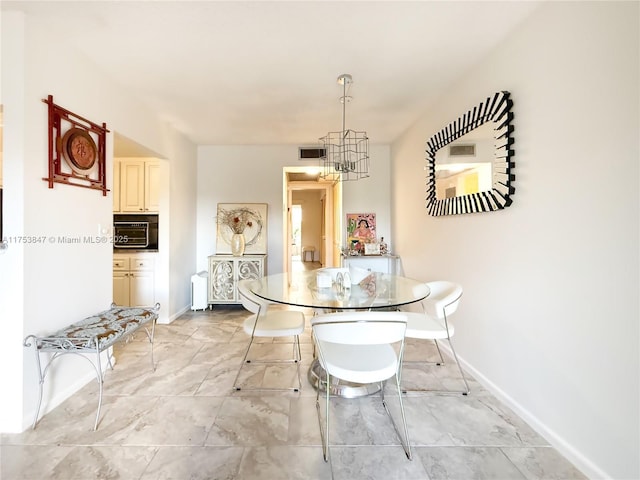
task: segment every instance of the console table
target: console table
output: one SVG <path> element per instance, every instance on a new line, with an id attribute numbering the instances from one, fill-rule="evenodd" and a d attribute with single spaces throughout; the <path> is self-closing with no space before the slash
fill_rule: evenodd
<path id="1" fill-rule="evenodd" d="M 265 273 L 266 255 L 245 255 L 236 257 L 231 255 L 212 255 L 208 257 L 208 273 L 209 277 L 208 304 L 232 304 L 241 303 L 237 290 L 237 285 L 238 281 L 246 279 L 255 279 L 262 278 Z"/>
<path id="2" fill-rule="evenodd" d="M 342 267 L 347 268 L 351 266 L 362 268 L 374 272 L 384 273 L 392 275 L 396 275 L 398 272 L 398 263 L 400 258 L 399 256 L 387 254 L 388 255 L 375 255 L 353 256 L 342 256 Z"/>

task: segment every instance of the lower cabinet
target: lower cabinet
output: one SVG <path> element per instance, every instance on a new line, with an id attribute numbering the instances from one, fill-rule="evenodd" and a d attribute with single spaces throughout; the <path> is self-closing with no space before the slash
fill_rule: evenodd
<path id="1" fill-rule="evenodd" d="M 396 275 L 399 269 L 398 266 L 400 258 L 399 256 L 391 255 L 372 255 L 370 256 L 342 256 L 342 267 L 347 268 L 351 266 L 362 268 L 374 272 Z"/>
<path id="2" fill-rule="evenodd" d="M 208 300 L 209 304 L 224 304 L 241 303 L 237 291 L 237 284 L 238 280 L 262 278 L 265 274 L 265 269 L 266 255 L 245 255 L 240 257 L 236 257 L 229 255 L 213 255 L 208 257 L 208 265 L 209 283 Z"/>
<path id="3" fill-rule="evenodd" d="M 113 260 L 113 300 L 117 305 L 126 306 L 151 306 L 155 304 L 155 258 L 148 254 L 133 254 L 129 255 L 114 255 Z"/>

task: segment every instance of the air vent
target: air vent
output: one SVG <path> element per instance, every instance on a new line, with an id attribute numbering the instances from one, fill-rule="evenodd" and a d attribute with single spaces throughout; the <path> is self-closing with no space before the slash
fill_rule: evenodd
<path id="1" fill-rule="evenodd" d="M 471 144 L 467 145 L 451 145 L 449 148 L 449 156 L 475 156 L 475 144 Z"/>
<path id="2" fill-rule="evenodd" d="M 318 159 L 323 158 L 326 154 L 326 149 L 317 147 L 299 147 L 299 160 L 303 160 Z"/>

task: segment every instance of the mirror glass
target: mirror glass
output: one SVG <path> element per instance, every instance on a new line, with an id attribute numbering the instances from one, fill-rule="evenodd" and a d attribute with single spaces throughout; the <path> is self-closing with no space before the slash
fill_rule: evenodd
<path id="1" fill-rule="evenodd" d="M 512 102 L 507 91 L 501 91 L 487 98 L 434 135 L 427 141 L 427 208 L 430 214 L 435 216 L 499 210 L 512 204 L 514 173 L 513 151 Z"/>
<path id="2" fill-rule="evenodd" d="M 493 123 L 486 123 L 464 135 L 436 152 L 435 167 L 436 199 L 440 200 L 488 191 L 492 190 L 492 166 L 494 151 Z"/>

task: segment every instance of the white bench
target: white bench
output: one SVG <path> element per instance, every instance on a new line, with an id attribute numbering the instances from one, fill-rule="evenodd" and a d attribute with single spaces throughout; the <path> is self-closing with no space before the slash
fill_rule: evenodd
<path id="1" fill-rule="evenodd" d="M 35 353 L 39 377 L 39 398 L 32 427 L 36 427 L 43 396 L 43 389 L 45 378 L 52 363 L 55 359 L 66 354 L 77 354 L 86 359 L 94 366 L 99 387 L 98 409 L 93 430 L 97 430 L 102 402 L 104 376 L 102 370 L 100 357 L 102 352 L 122 340 L 127 339 L 140 328 L 144 328 L 150 343 L 150 350 L 152 369 L 156 370 L 153 355 L 153 338 L 160 305 L 158 303 L 153 307 L 123 307 L 112 304 L 110 309 L 84 319 L 48 336 L 29 335 L 24 340 L 24 347 L 33 347 Z M 42 353 L 53 353 L 43 370 L 40 358 Z M 89 357 L 85 354 L 95 354 L 95 362 Z M 111 369 L 111 357 L 108 358 Z"/>

